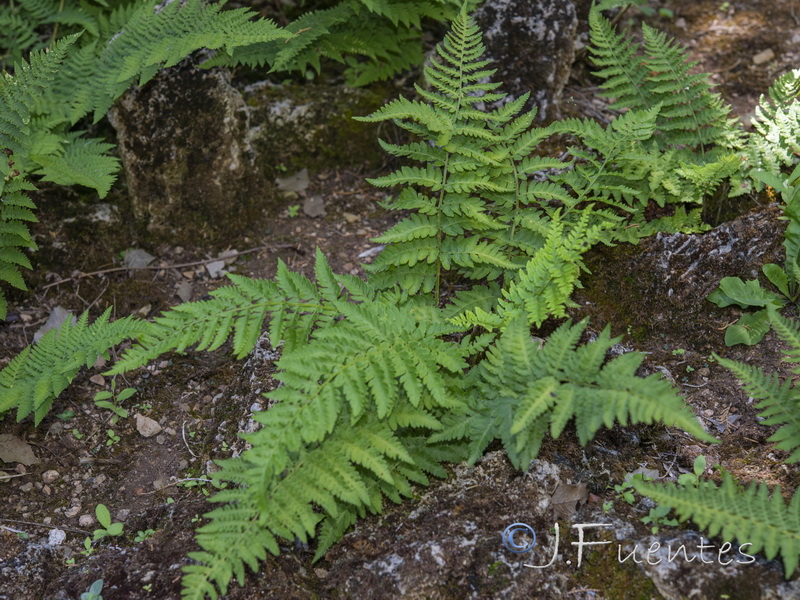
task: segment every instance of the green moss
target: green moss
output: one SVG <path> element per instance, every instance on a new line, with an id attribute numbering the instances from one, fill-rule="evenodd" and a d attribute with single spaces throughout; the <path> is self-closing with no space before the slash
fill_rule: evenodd
<path id="1" fill-rule="evenodd" d="M 587 588 L 597 590 L 606 598 L 612 598 L 616 600 L 653 600 L 663 598 L 660 594 L 652 581 L 648 578 L 632 563 L 628 562 L 620 563 L 616 552 L 609 549 L 613 547 L 615 551 L 617 546 L 612 545 L 589 553 L 576 575 L 576 580 L 578 584 Z"/>

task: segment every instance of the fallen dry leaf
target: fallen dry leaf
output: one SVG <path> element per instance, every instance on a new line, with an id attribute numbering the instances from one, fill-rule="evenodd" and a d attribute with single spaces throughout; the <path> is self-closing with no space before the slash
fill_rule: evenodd
<path id="1" fill-rule="evenodd" d="M 572 516 L 577 510 L 580 504 L 584 504 L 588 497 L 587 485 L 583 483 L 575 485 L 560 482 L 558 486 L 551 497 L 551 505 L 555 513 L 558 518 L 566 518 Z"/>
<path id="2" fill-rule="evenodd" d="M 26 465 L 31 465 L 41 463 L 34 454 L 30 445 L 23 440 L 10 434 L 0 434 L 0 461 L 8 463 L 20 463 Z"/>

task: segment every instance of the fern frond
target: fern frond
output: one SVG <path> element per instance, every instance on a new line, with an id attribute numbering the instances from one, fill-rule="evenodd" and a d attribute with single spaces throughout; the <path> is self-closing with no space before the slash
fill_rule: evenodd
<path id="1" fill-rule="evenodd" d="M 127 339 L 135 338 L 146 330 L 147 324 L 130 317 L 109 322 L 110 308 L 89 326 L 87 313 L 83 313 L 74 326 L 69 319 L 57 330 L 50 330 L 35 344 L 26 348 L 0 372 L 0 413 L 16 408 L 18 421 L 32 413 L 37 426 L 49 410 L 53 401 L 69 384 L 82 366 L 90 367 L 112 347 Z"/>
<path id="2" fill-rule="evenodd" d="M 64 60 L 68 50 L 79 36 L 73 35 L 57 41 L 49 51 L 38 51 L 31 54 L 29 62 L 23 61 L 15 65 L 14 76 L 4 71 L 0 85 L 0 149 L 8 148 L 21 160 L 26 160 L 28 155 L 30 130 L 29 125 L 36 102 L 52 82 L 57 71 Z"/>
<path id="3" fill-rule="evenodd" d="M 528 184 L 526 173 L 515 166 L 546 133 L 529 134 L 535 111 L 519 115 L 527 95 L 489 113 L 482 105 L 505 97 L 496 91 L 498 84 L 484 81 L 493 73 L 483 56 L 484 50 L 479 29 L 463 8 L 424 73 L 431 87 L 415 89 L 424 102 L 398 98 L 362 120 L 374 123 L 391 119 L 424 140 L 401 146 L 383 144 L 387 152 L 426 163 L 423 167 L 403 166 L 392 174 L 368 181 L 380 187 L 408 185 L 390 208 L 412 208 L 422 213 L 405 220 L 376 241 L 391 244 L 369 268 L 374 285 L 398 285 L 408 293 L 433 290 L 437 296 L 442 271 L 453 270 L 468 278 L 493 280 L 516 271 L 522 263 L 520 255 L 538 244 L 526 234 L 515 240 L 516 222 L 522 217 L 521 206 L 556 198 L 570 199 L 566 191 L 554 184 Z M 427 265 L 417 277 L 408 272 L 423 261 Z M 418 192 L 415 188 L 428 188 L 431 196 Z M 536 161 L 529 161 L 528 167 L 534 168 Z"/>
<path id="4" fill-rule="evenodd" d="M 336 314 L 329 300 L 305 277 L 289 271 L 283 262 L 279 262 L 276 281 L 254 279 L 228 274 L 233 285 L 219 288 L 211 293 L 211 300 L 181 304 L 157 317 L 135 346 L 128 350 L 108 373 L 113 374 L 125 372 L 142 366 L 157 357 L 170 351 L 182 352 L 193 345 L 197 351 L 214 351 L 232 337 L 234 354 L 240 358 L 247 354 L 256 344 L 267 316 L 271 314 L 269 333 L 273 348 L 283 341 L 285 349 L 290 350 L 305 343 L 314 325 L 329 322 Z M 321 270 L 329 268 L 323 254 L 317 253 L 317 267 Z"/>
<path id="5" fill-rule="evenodd" d="M 759 401 L 757 407 L 762 411 L 758 414 L 763 420 L 763 425 L 780 425 L 779 429 L 767 440 L 776 443 L 776 448 L 791 453 L 785 462 L 800 462 L 800 391 L 791 379 L 782 380 L 776 374 L 767 374 L 760 368 L 728 359 L 717 357 L 718 361 L 732 372 L 744 385 L 745 392 Z M 782 317 L 775 309 L 769 309 L 770 322 L 778 335 L 790 347 L 783 350 L 785 360 L 789 362 L 800 362 L 800 323 Z M 796 367 L 793 372 L 798 373 L 800 369 Z"/>
<path id="6" fill-rule="evenodd" d="M 502 322 L 509 322 L 520 311 L 527 316 L 528 322 L 539 325 L 547 318 L 565 316 L 564 310 L 575 287 L 579 285 L 580 272 L 585 269 L 582 262 L 582 255 L 601 239 L 603 232 L 609 225 L 605 222 L 591 224 L 592 214 L 589 209 L 582 213 L 579 221 L 571 226 L 566 225 L 557 212 L 552 220 L 550 231 L 543 247 L 529 260 L 518 276 L 503 292 L 503 297 L 498 304 L 497 313 Z"/>
<path id="7" fill-rule="evenodd" d="M 756 132 L 751 135 L 748 146 L 748 160 L 753 169 L 763 169 L 776 175 L 780 173 L 782 167 L 792 167 L 797 161 L 797 157 L 800 153 L 800 92 L 800 69 L 795 69 L 780 76 L 769 89 L 767 96 L 761 95 L 752 122 Z"/>
<path id="8" fill-rule="evenodd" d="M 63 139 L 64 147 L 56 153 L 49 155 L 31 155 L 31 160 L 41 166 L 40 172 L 43 180 L 63 185 L 79 184 L 96 190 L 101 198 L 106 196 L 116 178 L 115 174 L 119 166 L 119 160 L 108 153 L 114 146 L 99 139 L 82 137 L 83 131 L 71 131 Z"/>
<path id="9" fill-rule="evenodd" d="M 91 107 L 96 122 L 104 115 L 113 101 L 137 79 L 143 84 L 161 68 L 172 66 L 196 50 L 203 48 L 231 51 L 241 46 L 290 38 L 291 34 L 277 27 L 272 21 L 265 19 L 251 21 L 255 13 L 247 9 L 221 10 L 225 2 L 209 4 L 201 0 L 188 0 L 184 2 L 172 2 L 155 11 L 155 4 L 152 0 L 141 4 L 129 15 L 124 27 L 100 50 L 95 68 L 94 93 Z"/>
<path id="10" fill-rule="evenodd" d="M 673 508 L 682 521 L 691 519 L 711 536 L 719 535 L 726 541 L 736 540 L 741 544 L 750 546 L 748 553 L 762 551 L 769 560 L 781 553 L 787 579 L 797 569 L 800 552 L 800 492 L 795 493 L 789 504 L 785 504 L 779 487 L 774 489 L 771 496 L 767 485 L 752 483 L 745 491 L 739 491 L 737 484 L 728 473 L 724 473 L 721 487 L 705 481 L 696 487 L 679 487 L 671 483 L 662 485 L 634 480 L 634 489 L 639 493 L 659 503 Z"/>
<path id="11" fill-rule="evenodd" d="M 242 584 L 245 564 L 255 571 L 257 560 L 263 560 L 266 551 L 278 554 L 276 538 L 305 540 L 315 535 L 318 524 L 322 521 L 320 544 L 315 557 L 320 558 L 354 521 L 368 510 L 373 513 L 381 511 L 383 495 L 396 502 L 412 494 L 411 482 L 428 484 L 427 472 L 440 477 L 446 474 L 440 463 L 464 458 L 463 444 L 430 445 L 416 432 L 391 427 L 369 414 L 353 423 L 341 417 L 332 433 L 316 444 L 307 446 L 297 443 L 303 436 L 305 419 L 297 417 L 310 406 L 289 401 L 280 403 L 255 417 L 266 426 L 247 438 L 253 446 L 238 458 L 221 462 L 222 470 L 214 475 L 219 479 L 248 485 L 220 492 L 211 501 L 229 503 L 205 515 L 213 521 L 198 531 L 198 541 L 205 552 L 190 555 L 202 564 L 185 567 L 184 598 L 216 597 L 217 592 L 226 593 L 228 583 L 235 575 Z"/>
<path id="12" fill-rule="evenodd" d="M 595 7 L 590 14 L 590 48 L 595 64 L 603 68 L 594 73 L 606 80 L 601 86 L 604 96 L 617 99 L 611 107 L 645 111 L 660 106 L 656 132 L 653 137 L 661 150 L 682 145 L 701 148 L 712 143 L 733 148 L 739 144 L 735 120 L 728 120 L 730 108 L 724 105 L 719 94 L 711 91 L 711 85 L 707 74 L 694 74 L 690 72 L 697 63 L 688 61 L 688 51 L 666 35 L 644 24 L 643 28 L 644 46 L 642 50 L 624 36 L 616 33 L 611 24 Z"/>
<path id="13" fill-rule="evenodd" d="M 488 443 L 497 437 L 501 439 L 511 461 L 517 468 L 524 469 L 535 456 L 548 429 L 553 437 L 558 437 L 568 422 L 574 418 L 580 442 L 585 445 L 602 425 L 660 422 L 683 429 L 704 440 L 712 441 L 672 387 L 664 380 L 655 375 L 644 378 L 635 375 L 643 356 L 636 353 L 624 354 L 606 362 L 606 353 L 620 338 L 611 338 L 607 328 L 592 342 L 578 347 L 578 342 L 586 326 L 586 321 L 573 325 L 568 322 L 555 331 L 541 347 L 531 338 L 527 321 L 519 316 L 510 322 L 477 369 L 478 382 L 475 386 L 471 416 L 454 416 L 445 423 L 445 428 L 454 419 L 461 419 L 469 423 L 463 434 L 472 441 L 472 457 L 477 458 Z M 434 434 L 432 440 L 437 441 L 460 432 Z"/>

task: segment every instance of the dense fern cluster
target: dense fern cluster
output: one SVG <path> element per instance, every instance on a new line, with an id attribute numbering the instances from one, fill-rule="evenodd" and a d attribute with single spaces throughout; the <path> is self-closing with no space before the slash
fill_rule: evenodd
<path id="1" fill-rule="evenodd" d="M 596 10 L 591 14 L 592 49 L 608 94 L 628 110 L 605 126 L 577 118 L 534 129 L 534 112 L 521 112 L 527 95 L 486 112 L 485 103 L 505 100 L 484 60 L 480 32 L 462 7 L 426 72 L 429 87 L 417 86 L 418 100 L 398 99 L 363 120 L 393 120 L 417 138 L 403 145 L 382 144 L 391 155 L 416 161 L 372 182 L 400 190 L 386 206 L 411 213 L 377 240 L 386 245 L 366 280 L 334 273 L 318 250 L 314 282 L 280 264 L 274 281 L 230 275 L 232 285 L 213 291 L 210 299 L 176 306 L 149 323 L 129 318 L 110 323 L 106 314 L 89 326 L 87 316 L 47 335 L 0 371 L 0 413 L 16 409 L 19 420 L 33 413 L 37 424 L 78 371 L 124 339 L 137 340 L 108 373 L 127 373 L 170 351 L 212 351 L 229 342 L 236 357 L 250 353 L 265 327 L 273 347 L 281 350 L 269 409 L 254 416 L 263 428 L 245 437 L 250 447 L 238 457 L 221 462 L 215 479 L 231 484 L 211 499 L 221 505 L 207 514 L 184 578 L 184 598 L 216 598 L 284 543 L 318 537 L 317 559 L 361 516 L 380 511 L 385 498 L 398 503 L 431 476 L 443 477 L 445 462 L 478 459 L 490 443 L 499 439 L 516 468 L 527 469 L 546 435 L 558 436 L 573 422 L 581 445 L 589 442 L 603 425 L 658 422 L 678 427 L 700 439 L 713 442 L 671 386 L 656 376 L 636 377 L 643 356 L 634 352 L 606 358 L 617 339 L 606 329 L 586 344 L 586 323 L 564 323 L 541 345 L 529 331 L 552 317 L 565 317 L 584 265 L 582 256 L 595 244 L 637 240 L 659 229 L 699 228 L 698 211 L 685 208 L 741 172 L 741 139 L 725 108 L 701 76 L 690 75 L 684 51 L 657 31 L 645 28 L 643 50 L 615 32 Z M 212 64 L 268 63 L 279 69 L 318 67 L 316 51 L 338 59 L 346 42 L 359 55 L 352 16 L 361 14 L 379 38 L 381 19 L 393 23 L 411 44 L 420 17 L 442 18 L 452 7 L 451 3 L 345 2 L 302 18 L 283 31 L 243 10 L 220 11 L 221 5 L 188 0 L 153 9 L 153 2 L 124 4 L 89 34 L 117 31 L 102 43 L 84 42 L 58 71 L 72 37 L 18 66 L 0 88 L 0 142 L 9 146 L 8 159 L 1 162 L 0 279 L 23 285 L 16 266 L 28 266 L 19 248 L 33 243 L 23 222 L 33 220 L 26 178 L 14 172 L 16 155 L 58 182 L 79 181 L 104 190 L 103 144 L 67 130 L 91 110 L 97 118 L 133 80 L 144 81 L 198 47 L 217 49 Z M 719 489 L 708 483 L 689 489 L 640 485 L 636 488 L 726 537 L 741 534 L 772 557 L 779 550 L 790 574 L 800 552 L 797 494 L 788 509 L 776 491 L 770 501 L 765 487 L 738 496 L 728 478 Z M 773 439 L 796 460 L 800 447 L 795 386 L 730 362 L 772 424 L 782 425 Z M 762 112 L 763 152 L 775 154 L 768 144 L 786 145 L 787 126 L 773 124 L 790 105 L 796 79 L 785 79 L 774 89 L 775 112 Z M 99 64 L 104 75 L 96 89 L 71 88 L 72 102 L 44 111 L 47 82 L 91 72 Z M 568 161 L 535 155 L 537 144 L 554 133 L 573 136 Z M 412 50 L 395 50 L 376 42 L 361 54 L 393 64 Z M 776 330 L 793 345 L 792 360 L 800 351 L 800 329 L 774 315 Z M 455 294 L 441 294 L 447 272 L 476 284 Z M 670 216 L 647 222 L 644 211 L 651 203 L 674 208 Z M 357 79 L 377 76 L 352 60 Z M 49 124 L 36 130 L 29 125 L 37 113 Z M 57 147 L 49 134 L 62 131 Z"/>
<path id="2" fill-rule="evenodd" d="M 780 76 L 769 89 L 767 96 L 762 96 L 756 108 L 752 123 L 756 131 L 752 134 L 748 148 L 748 157 L 751 167 L 773 173 L 779 173 L 782 167 L 790 167 L 797 163 L 800 152 L 800 69 L 795 69 Z"/>
<path id="3" fill-rule="evenodd" d="M 0 65 L 5 71 L 5 81 L 0 83 L 0 126 L 0 139 L 15 135 L 22 126 L 29 141 L 22 147 L 6 143 L 15 153 L 16 168 L 24 175 L 33 174 L 62 185 L 81 185 L 96 189 L 101 197 L 107 195 L 119 166 L 118 160 L 109 153 L 113 146 L 100 139 L 87 138 L 76 126 L 90 114 L 96 123 L 124 91 L 135 84 L 143 85 L 161 69 L 174 65 L 202 47 L 216 54 L 205 66 L 246 64 L 271 66 L 273 71 L 320 69 L 320 56 L 348 62 L 352 82 L 359 84 L 385 78 L 422 60 L 420 19 L 448 20 L 461 4 L 452 0 L 432 2 L 383 0 L 379 2 L 344 0 L 330 9 L 308 13 L 284 29 L 247 8 L 225 10 L 226 0 L 211 2 L 204 0 L 167 1 L 149 0 L 23 0 L 0 7 Z M 3 264 L 9 259 L 0 255 L 0 283 L 20 284 Z M 42 62 L 42 48 L 60 36 L 61 40 L 51 49 L 54 59 Z M 2 122 L 6 115 L 16 115 L 10 124 Z M 0 228 L 6 227 L 4 214 L 0 212 Z M 18 260 L 15 265 L 26 267 L 28 262 Z"/>

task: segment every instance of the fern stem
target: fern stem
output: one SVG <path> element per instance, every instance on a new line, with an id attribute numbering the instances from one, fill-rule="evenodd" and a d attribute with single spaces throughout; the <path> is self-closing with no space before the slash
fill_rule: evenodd
<path id="1" fill-rule="evenodd" d="M 442 218 L 442 206 L 446 191 L 446 184 L 448 177 L 448 169 L 450 154 L 447 153 L 443 167 L 442 184 L 442 188 L 439 195 L 437 203 L 436 219 L 437 239 L 436 266 L 436 280 L 434 290 L 434 299 L 437 307 L 439 306 L 440 298 L 441 272 L 442 268 L 441 261 L 441 252 L 443 240 L 443 233 L 441 224 Z"/>
<path id="2" fill-rule="evenodd" d="M 59 28 L 60 22 L 56 21 L 51 38 L 51 43 L 57 39 L 58 35 Z M 64 6 L 64 0 L 59 1 L 58 13 L 63 12 Z"/>

